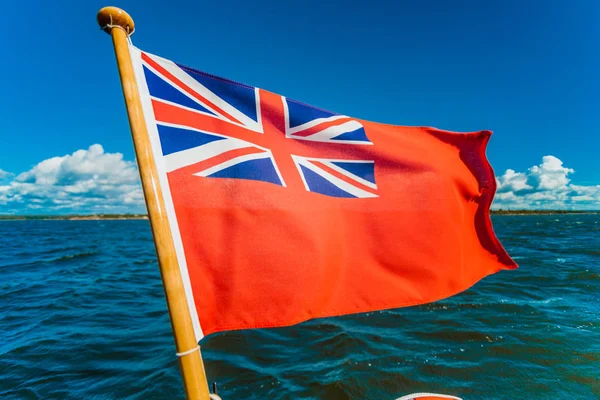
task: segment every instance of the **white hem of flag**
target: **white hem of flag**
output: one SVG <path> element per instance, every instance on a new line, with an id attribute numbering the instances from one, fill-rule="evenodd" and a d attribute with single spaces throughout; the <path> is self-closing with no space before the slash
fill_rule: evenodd
<path id="1" fill-rule="evenodd" d="M 195 305 L 194 298 L 182 241 L 179 230 L 174 207 L 168 182 L 166 166 L 162 155 L 162 151 L 156 122 L 149 92 L 144 76 L 141 58 L 141 51 L 129 43 L 129 47 L 141 102 L 148 133 L 157 170 L 159 184 L 162 190 L 165 209 L 171 230 L 172 238 L 174 242 L 176 254 L 189 310 L 197 342 L 201 340 L 204 336 L 200 323 Z"/>

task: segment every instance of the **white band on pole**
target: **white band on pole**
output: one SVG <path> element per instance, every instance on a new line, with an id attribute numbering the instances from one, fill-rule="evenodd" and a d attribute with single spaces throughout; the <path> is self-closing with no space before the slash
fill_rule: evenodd
<path id="1" fill-rule="evenodd" d="M 179 357 L 182 357 L 190 354 L 196 351 L 199 351 L 200 349 L 200 347 L 198 346 L 194 348 L 184 352 L 178 353 L 175 354 Z"/>

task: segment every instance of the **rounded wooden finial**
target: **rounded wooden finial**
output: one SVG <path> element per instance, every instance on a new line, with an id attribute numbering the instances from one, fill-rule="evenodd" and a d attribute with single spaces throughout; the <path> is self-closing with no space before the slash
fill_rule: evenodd
<path id="1" fill-rule="evenodd" d="M 105 32 L 110 33 L 110 31 L 113 27 L 118 26 L 122 28 L 129 34 L 133 33 L 134 29 L 134 23 L 132 17 L 128 13 L 121 9 L 113 6 L 108 6 L 110 7 L 105 7 L 100 10 L 97 15 L 97 21 L 100 26 Z"/>

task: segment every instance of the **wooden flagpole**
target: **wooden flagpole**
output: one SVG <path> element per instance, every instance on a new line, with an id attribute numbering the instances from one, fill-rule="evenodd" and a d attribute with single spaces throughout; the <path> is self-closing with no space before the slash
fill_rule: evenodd
<path id="1" fill-rule="evenodd" d="M 112 36 L 124 96 L 148 213 L 152 230 L 170 316 L 186 394 L 189 400 L 209 400 L 209 393 L 206 376 L 199 348 L 195 336 L 169 224 L 165 211 L 165 206 L 143 113 L 128 44 L 128 35 L 134 31 L 134 22 L 127 12 L 115 7 L 105 7 L 98 12 L 97 19 L 101 28 Z"/>

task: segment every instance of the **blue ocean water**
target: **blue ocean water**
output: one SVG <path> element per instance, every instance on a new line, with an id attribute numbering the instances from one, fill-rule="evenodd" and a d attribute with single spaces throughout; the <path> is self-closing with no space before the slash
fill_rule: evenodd
<path id="1" fill-rule="evenodd" d="M 450 299 L 422 306 L 310 321 L 293 327 L 217 334 L 204 339 L 201 343 L 209 380 L 217 382 L 222 399 L 393 399 L 412 392 L 436 391 L 473 399 L 600 399 L 600 215 L 551 215 L 543 216 L 494 216 L 494 229 L 521 268 L 488 277 L 469 290 Z M 184 399 L 165 302 L 148 221 L 0 221 L 0 399 Z"/>

